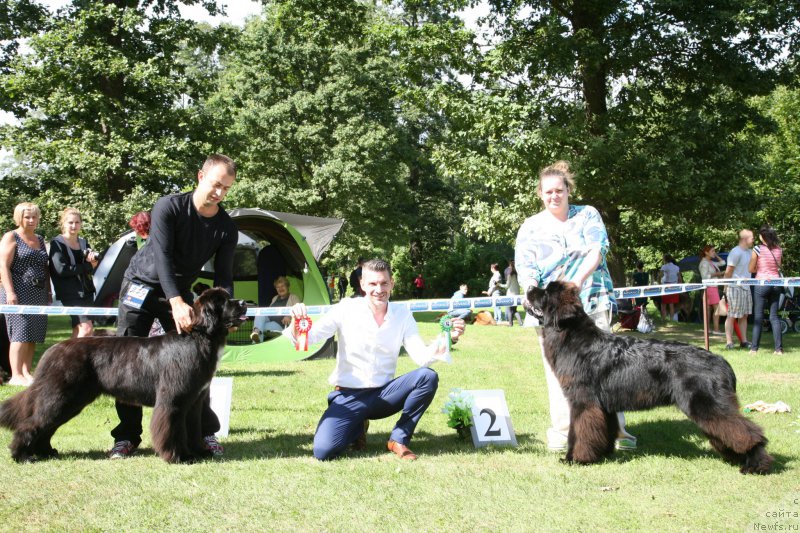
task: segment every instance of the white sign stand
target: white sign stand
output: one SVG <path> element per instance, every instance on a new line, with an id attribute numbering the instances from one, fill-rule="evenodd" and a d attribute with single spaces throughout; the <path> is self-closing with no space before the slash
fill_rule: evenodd
<path id="1" fill-rule="evenodd" d="M 210 406 L 219 419 L 221 428 L 215 435 L 219 437 L 227 437 L 229 432 L 232 395 L 233 377 L 213 377 L 210 387 Z"/>
<path id="2" fill-rule="evenodd" d="M 472 409 L 473 423 L 471 430 L 474 447 L 482 447 L 491 444 L 517 446 L 517 443 L 510 416 L 503 390 L 473 390 L 464 392 L 473 396 L 473 405 Z"/>

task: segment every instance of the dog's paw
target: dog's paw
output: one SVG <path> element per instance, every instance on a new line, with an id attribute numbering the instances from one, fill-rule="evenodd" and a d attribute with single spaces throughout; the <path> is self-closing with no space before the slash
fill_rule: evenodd
<path id="1" fill-rule="evenodd" d="M 36 452 L 36 456 L 42 459 L 46 459 L 55 458 L 59 456 L 58 450 L 54 448 L 49 448 L 49 449 Z"/>

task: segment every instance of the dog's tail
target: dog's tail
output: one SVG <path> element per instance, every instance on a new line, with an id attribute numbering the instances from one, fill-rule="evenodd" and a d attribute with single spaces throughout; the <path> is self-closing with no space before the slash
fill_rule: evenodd
<path id="1" fill-rule="evenodd" d="M 31 402 L 27 400 L 30 389 L 26 389 L 11 398 L 0 404 L 0 426 L 15 430 L 20 423 L 31 415 Z"/>

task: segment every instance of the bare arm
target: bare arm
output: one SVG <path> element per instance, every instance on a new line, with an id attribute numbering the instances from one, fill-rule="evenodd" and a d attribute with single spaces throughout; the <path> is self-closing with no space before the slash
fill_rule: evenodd
<path id="1" fill-rule="evenodd" d="M 725 271 L 724 275 L 722 276 L 725 278 L 733 278 L 734 266 L 728 266 Z"/>
<path id="2" fill-rule="evenodd" d="M 6 293 L 6 303 L 13 305 L 18 304 L 18 299 L 14 289 L 11 273 L 11 266 L 16 250 L 16 243 L 12 232 L 7 232 L 0 242 L 0 276 L 2 280 L 3 287 Z"/>

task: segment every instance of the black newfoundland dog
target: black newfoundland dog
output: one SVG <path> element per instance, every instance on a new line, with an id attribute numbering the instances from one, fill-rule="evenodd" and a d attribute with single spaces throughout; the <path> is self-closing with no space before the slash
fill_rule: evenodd
<path id="1" fill-rule="evenodd" d="M 545 289 L 529 288 L 525 307 L 528 312 L 542 321 L 546 357 L 559 381 L 570 406 L 571 420 L 568 437 L 567 462 L 594 463 L 613 452 L 619 427 L 616 412 L 648 409 L 659 406 L 675 405 L 700 427 L 713 446 L 724 458 L 741 466 L 741 473 L 769 473 L 773 459 L 764 449 L 767 442 L 761 428 L 740 414 L 734 372 L 726 360 L 705 350 L 682 343 L 618 336 L 601 331 L 583 310 L 577 287 L 559 282 L 551 282 Z"/>
<path id="2" fill-rule="evenodd" d="M 38 367 L 35 381 L 29 388 L 4 402 L 0 407 L 0 425 L 15 431 L 10 446 L 13 459 L 19 462 L 58 455 L 49 442 L 56 430 L 102 394 L 108 394 L 126 403 L 154 407 L 151 423 L 151 431 L 154 450 L 169 463 L 192 462 L 211 453 L 203 445 L 200 424 L 201 409 L 209 393 L 209 386 L 216 369 L 229 329 L 237 327 L 245 320 L 246 306 L 244 301 L 231 299 L 224 289 L 211 289 L 204 292 L 194 304 L 195 318 L 191 333 L 180 335 L 174 332 L 151 338 L 125 337 L 92 337 L 71 339 L 54 345 L 44 353 Z"/>

